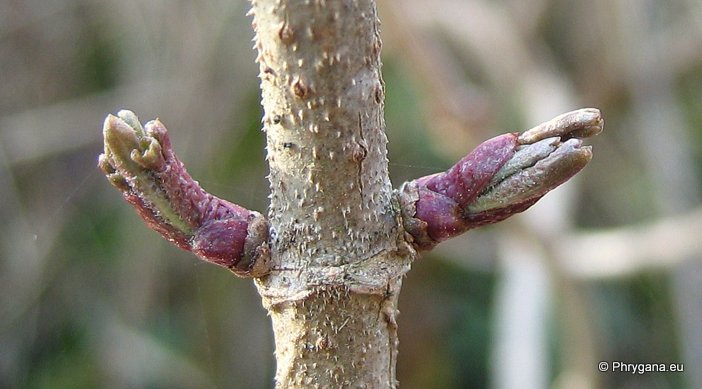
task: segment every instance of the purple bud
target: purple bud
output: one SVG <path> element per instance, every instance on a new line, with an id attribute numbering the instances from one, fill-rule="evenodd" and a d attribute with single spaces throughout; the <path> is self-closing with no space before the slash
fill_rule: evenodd
<path id="1" fill-rule="evenodd" d="M 404 184 L 399 192 L 404 228 L 413 237 L 415 246 L 420 249 L 429 249 L 438 243 L 476 227 L 497 222 L 527 209 L 549 191 L 566 181 L 584 167 L 592 157 L 591 147 L 583 146 L 579 138 L 595 135 L 602 131 L 604 123 L 599 111 L 595 109 L 583 109 L 561 115 L 522 134 L 506 134 L 487 140 L 445 172 L 423 177 Z"/>
<path id="2" fill-rule="evenodd" d="M 100 156 L 99 165 L 111 182 L 135 208 L 147 225 L 181 248 L 191 251 L 204 260 L 230 269 L 237 275 L 258 277 L 268 273 L 268 223 L 262 215 L 207 193 L 188 173 L 173 151 L 166 129 L 159 120 L 148 122 L 142 129 L 135 114 L 122 110 L 117 117 L 109 115 L 104 124 L 105 153 Z"/>

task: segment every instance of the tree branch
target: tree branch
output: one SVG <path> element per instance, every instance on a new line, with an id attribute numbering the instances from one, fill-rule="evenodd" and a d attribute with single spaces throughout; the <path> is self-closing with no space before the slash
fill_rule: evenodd
<path id="1" fill-rule="evenodd" d="M 396 306 L 402 278 L 417 253 L 405 242 L 397 204 L 388 174 L 387 150 L 383 112 L 384 87 L 380 72 L 380 51 L 379 24 L 374 0 L 253 0 L 252 5 L 264 111 L 263 128 L 266 134 L 271 190 L 270 220 L 273 267 L 270 275 L 255 281 L 272 318 L 276 348 L 276 386 L 282 388 L 333 387 L 391 388 L 396 386 L 395 371 L 397 348 Z"/>

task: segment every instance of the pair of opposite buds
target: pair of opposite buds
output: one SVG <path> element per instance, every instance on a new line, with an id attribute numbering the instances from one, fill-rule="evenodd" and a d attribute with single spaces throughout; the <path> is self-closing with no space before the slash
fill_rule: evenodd
<path id="1" fill-rule="evenodd" d="M 566 113 L 522 133 L 507 133 L 484 142 L 446 171 L 407 182 L 396 192 L 401 206 L 403 226 L 416 249 L 428 250 L 440 242 L 475 227 L 496 222 L 527 209 L 548 192 L 567 180 L 583 168 L 592 158 L 591 147 L 582 145 L 582 139 L 596 135 L 602 131 L 604 123 L 599 110 L 590 108 Z M 262 277 L 270 272 L 269 224 L 264 216 L 205 192 L 188 173 L 173 151 L 165 126 L 157 119 L 142 126 L 134 112 L 123 110 L 115 116 L 109 114 L 104 123 L 104 153 L 99 156 L 99 165 L 112 185 L 117 188 L 149 226 L 179 247 L 192 252 L 202 259 L 228 268 L 239 276 Z"/>

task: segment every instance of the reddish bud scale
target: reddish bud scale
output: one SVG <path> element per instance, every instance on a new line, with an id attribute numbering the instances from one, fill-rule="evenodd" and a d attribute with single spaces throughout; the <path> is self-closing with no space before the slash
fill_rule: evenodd
<path id="1" fill-rule="evenodd" d="M 399 194 L 405 230 L 412 236 L 415 246 L 420 249 L 429 249 L 441 241 L 460 234 L 472 228 L 497 222 L 527 209 L 548 192 L 566 181 L 584 167 L 593 158 L 590 146 L 582 146 L 581 138 L 596 135 L 602 131 L 604 122 L 598 109 L 581 109 L 564 114 L 520 134 L 505 134 L 486 141 L 452 167 L 445 172 L 421 178 L 403 185 Z"/>
<path id="2" fill-rule="evenodd" d="M 468 215 L 465 210 L 485 188 L 496 173 L 514 154 L 518 144 L 516 135 L 509 133 L 487 140 L 445 172 L 423 177 L 405 184 L 401 189 L 403 197 L 411 199 L 410 201 L 403 201 L 403 220 L 405 228 L 414 238 L 415 244 L 419 249 L 429 249 L 440 242 L 475 227 L 504 219 L 512 213 L 488 212 L 478 215 Z"/>
<path id="3" fill-rule="evenodd" d="M 263 218 L 260 214 L 214 196 L 207 192 L 191 177 L 173 151 L 166 129 L 159 121 L 151 121 L 145 127 L 146 131 L 152 133 L 161 145 L 165 162 L 155 169 L 153 177 L 168 199 L 171 205 L 180 217 L 193 228 L 193 234 L 189 238 L 185 247 L 179 244 L 177 240 L 173 240 L 178 246 L 191 251 L 203 260 L 229 268 L 239 275 L 247 275 L 257 256 L 255 251 L 256 247 L 247 247 L 246 243 L 249 236 L 249 225 L 255 218 Z M 267 230 L 258 232 L 255 240 L 264 245 L 267 238 Z M 260 236 L 261 232 L 265 232 L 265 236 Z"/>
<path id="4" fill-rule="evenodd" d="M 186 170 L 183 163 L 178 159 L 173 150 L 165 128 L 159 121 L 153 121 L 146 124 L 145 129 L 155 137 L 162 146 L 163 162 L 154 168 L 153 173 L 154 180 L 170 201 L 171 205 L 182 219 L 195 230 L 215 220 L 236 219 L 246 221 L 256 213 L 207 193 L 189 174 Z"/>
<path id="5" fill-rule="evenodd" d="M 475 199 L 490 181 L 497 171 L 512 157 L 518 144 L 516 135 L 509 133 L 495 137 L 484 142 L 445 172 L 421 178 L 416 180 L 418 186 L 423 186 L 432 191 L 440 194 L 449 198 L 463 209 Z"/>
<path id="6" fill-rule="evenodd" d="M 229 267 L 240 265 L 247 265 L 250 263 L 234 263 L 241 257 L 244 250 L 245 242 L 247 235 L 248 220 L 229 218 L 231 219 L 214 220 L 204 225 L 197 229 L 192 240 L 192 250 L 195 254 L 204 259 L 211 262 L 222 266 Z M 243 266 L 245 271 L 246 266 Z"/>
<path id="7" fill-rule="evenodd" d="M 100 166 L 108 175 L 115 186 L 122 191 L 124 197 L 136 210 L 148 226 L 179 247 L 194 253 L 203 260 L 228 268 L 239 276 L 262 276 L 268 272 L 268 223 L 262 215 L 206 193 L 188 173 L 183 164 L 174 153 L 165 127 L 157 120 L 146 123 L 143 133 L 129 123 L 135 131 L 131 134 L 125 131 L 126 122 L 114 117 L 106 119 L 106 138 L 105 153 L 101 158 Z M 127 153 L 123 147 L 117 147 L 117 141 L 122 141 L 118 145 L 131 144 L 136 148 Z M 155 140 L 160 147 L 148 148 L 143 145 Z M 129 120 L 127 114 L 120 113 L 122 118 Z M 121 176 L 125 180 L 114 180 L 116 175 Z"/>

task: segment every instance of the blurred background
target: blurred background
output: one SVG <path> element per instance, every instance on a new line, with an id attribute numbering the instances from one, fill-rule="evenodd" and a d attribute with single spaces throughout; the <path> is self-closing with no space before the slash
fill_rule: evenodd
<path id="1" fill-rule="evenodd" d="M 485 139 L 504 132 L 524 130 L 564 112 L 581 107 L 600 107 L 606 120 L 605 132 L 593 139 L 594 159 L 576 179 L 549 195 L 529 211 L 496 226 L 476 230 L 442 245 L 415 263 L 401 294 L 399 378 L 402 388 L 702 388 L 702 128 L 702 3 L 697 0 L 499 0 L 407 0 L 400 2 L 379 1 L 384 43 L 384 76 L 387 90 L 386 117 L 392 179 L 396 186 L 409 179 L 443 170 Z M 271 388 L 274 369 L 272 330 L 253 285 L 170 245 L 146 227 L 96 169 L 103 117 L 124 108 L 134 110 L 144 122 L 158 116 L 168 126 L 176 151 L 205 189 L 254 210 L 266 211 L 268 192 L 257 73 L 247 1 L 81 0 L 0 0 L 0 387 L 35 388 L 134 387 L 211 388 Z M 682 364 L 685 373 L 598 372 L 598 362 Z"/>

